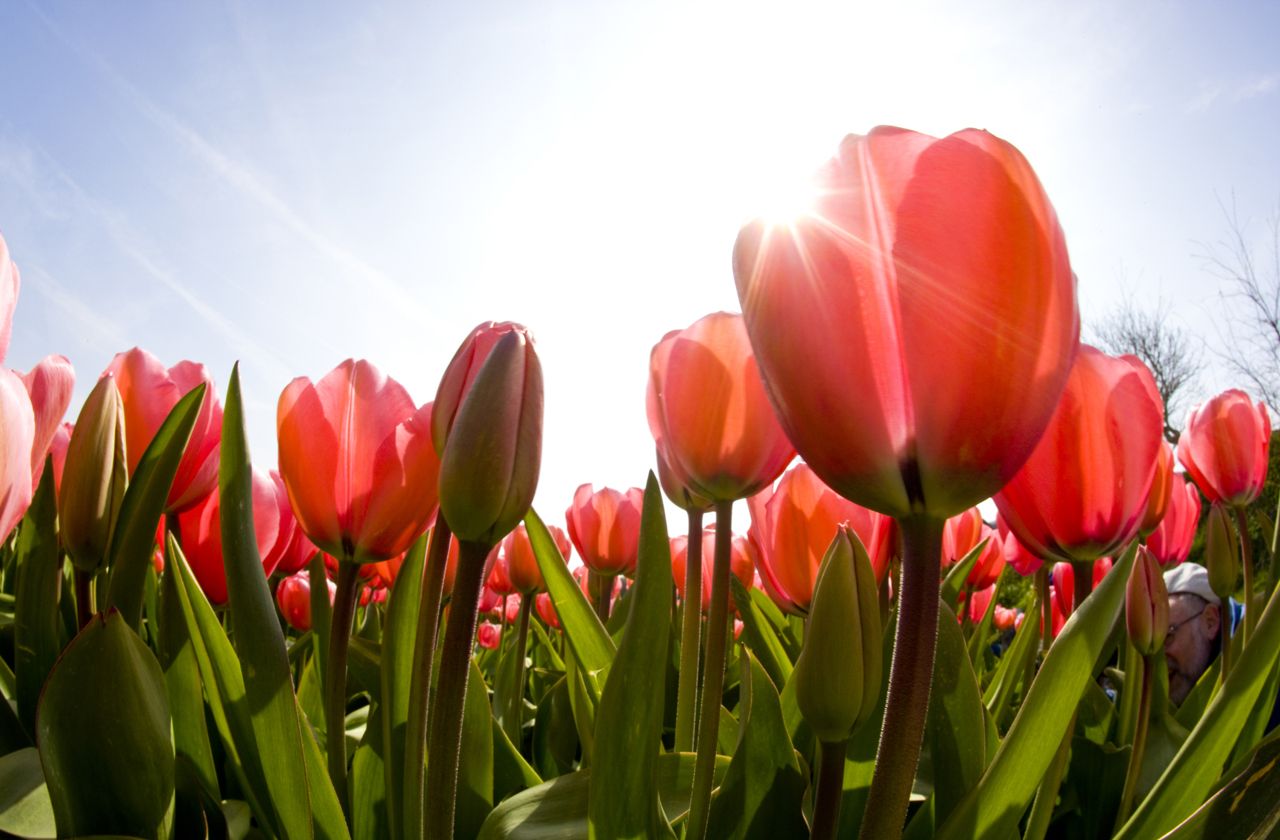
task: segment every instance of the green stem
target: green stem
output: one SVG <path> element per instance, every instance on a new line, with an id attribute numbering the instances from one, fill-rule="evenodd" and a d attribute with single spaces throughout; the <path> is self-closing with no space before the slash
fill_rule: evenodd
<path id="1" fill-rule="evenodd" d="M 1042 631 L 1041 650 L 1046 656 L 1053 638 L 1052 617 L 1052 604 L 1049 579 L 1050 569 L 1049 564 L 1042 564 L 1036 573 L 1036 584 L 1041 611 Z"/>
<path id="2" fill-rule="evenodd" d="M 426 800 L 424 837 L 434 840 L 452 840 L 453 836 L 465 695 L 470 669 L 470 663 L 477 618 L 478 600 L 484 576 L 485 561 L 491 545 L 463 540 L 460 545 L 460 554 L 442 648 L 437 692 L 429 723 L 427 786 L 432 795 Z"/>
<path id="3" fill-rule="evenodd" d="M 811 827 L 811 840 L 834 840 L 837 835 L 843 791 L 843 783 L 847 742 L 821 742 L 819 746 L 820 758 L 816 794 Z"/>
<path id="4" fill-rule="evenodd" d="M 1093 563 L 1085 562 L 1072 562 L 1074 586 L 1072 613 L 1080 609 L 1086 598 L 1091 594 L 1093 587 Z"/>
<path id="5" fill-rule="evenodd" d="M 1255 609 L 1253 555 L 1252 542 L 1248 535 L 1247 518 L 1244 507 L 1237 505 L 1234 509 L 1237 523 L 1241 548 L 1241 562 L 1243 567 L 1244 587 L 1244 643 L 1247 644 L 1257 623 L 1259 610 Z M 1229 612 L 1224 604 L 1223 621 L 1229 622 Z M 1223 633 L 1225 640 L 1227 634 Z"/>
<path id="6" fill-rule="evenodd" d="M 595 604 L 597 615 L 602 625 L 607 625 L 610 612 L 614 583 L 616 576 L 603 574 L 593 571 L 589 571 L 589 582 Z"/>
<path id="7" fill-rule="evenodd" d="M 1142 656 L 1142 683 L 1140 691 L 1136 725 L 1133 741 L 1133 745 L 1125 780 L 1120 807 L 1118 812 L 1113 834 L 1119 831 L 1131 814 L 1142 769 L 1149 725 L 1151 708 L 1153 672 L 1152 657 Z"/>
<path id="8" fill-rule="evenodd" d="M 75 596 L 78 628 L 82 630 L 88 625 L 93 615 L 92 592 L 93 579 L 91 575 L 77 568 L 74 572 L 74 578 Z"/>
<path id="9" fill-rule="evenodd" d="M 717 745 L 719 716 L 722 700 L 725 665 L 727 652 L 729 576 L 731 555 L 731 529 L 732 501 L 716 502 L 715 554 L 713 566 L 705 662 L 698 720 L 697 750 L 689 815 L 686 824 L 686 840 L 702 840 L 706 835 Z"/>
<path id="10" fill-rule="evenodd" d="M 899 838 L 901 834 L 920 753 L 929 700 L 937 635 L 942 519 L 920 514 L 898 519 L 903 541 L 903 554 L 897 625 L 885 712 L 877 753 L 875 769 L 859 836 L 866 838 Z"/>
<path id="11" fill-rule="evenodd" d="M 1149 675 L 1144 667 L 1144 659 L 1125 636 L 1122 652 L 1125 681 L 1119 703 L 1116 734 L 1117 744 L 1121 746 L 1133 743 L 1140 724 L 1139 719 L 1142 698 L 1149 689 L 1145 682 Z"/>
<path id="12" fill-rule="evenodd" d="M 698 666 L 701 641 L 702 511 L 690 510 L 688 514 L 688 538 L 684 588 L 685 596 L 681 607 L 682 619 L 681 650 L 677 703 L 675 738 L 675 751 L 680 752 L 693 752 L 698 682 Z"/>
<path id="13" fill-rule="evenodd" d="M 1027 828 L 1023 835 L 1023 840 L 1043 840 L 1053 816 L 1059 789 L 1067 766 L 1070 753 L 1072 735 L 1075 725 L 1075 714 L 1073 711 L 1070 723 L 1054 757 L 1043 778 L 1036 795 L 1027 824 Z"/>
<path id="14" fill-rule="evenodd" d="M 515 656 L 515 675 L 512 694 L 508 697 L 508 707 L 502 711 L 502 723 L 504 730 L 518 750 L 521 743 L 521 738 L 525 669 L 525 658 L 530 618 L 536 593 L 522 594 L 515 647 L 508 655 Z"/>
<path id="15" fill-rule="evenodd" d="M 327 672 L 325 676 L 326 694 L 325 716 L 326 720 L 326 742 L 329 774 L 350 826 L 351 820 L 350 805 L 347 793 L 347 772 L 345 732 L 347 660 L 359 582 L 359 566 L 344 559 L 339 565 L 331 629 Z"/>
<path id="16" fill-rule="evenodd" d="M 406 743 L 404 777 L 404 835 L 409 838 L 421 838 L 423 834 L 424 790 L 426 774 L 426 741 L 432 668 L 434 659 L 444 578 L 452 533 L 442 514 L 437 513 L 422 578 L 421 595 L 414 649 L 415 653 L 411 676 L 408 714 L 406 722 Z"/>

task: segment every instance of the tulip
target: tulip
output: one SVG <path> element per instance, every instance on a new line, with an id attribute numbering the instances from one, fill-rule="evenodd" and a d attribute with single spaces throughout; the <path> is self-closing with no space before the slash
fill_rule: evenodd
<path id="1" fill-rule="evenodd" d="M 1146 539 L 1146 546 L 1162 565 L 1169 567 L 1182 563 L 1186 560 L 1190 552 L 1201 513 L 1201 499 L 1195 485 L 1188 483 L 1182 475 L 1174 474 L 1172 478 L 1169 506 L 1160 523 Z"/>
<path id="2" fill-rule="evenodd" d="M 969 594 L 967 606 L 967 614 L 970 622 L 975 625 L 983 620 L 995 594 L 995 584 L 979 589 L 973 589 Z M 1001 609 L 997 605 L 996 610 Z"/>
<path id="3" fill-rule="evenodd" d="M 51 355 L 42 360 L 26 374 L 19 374 L 28 392 L 34 412 L 35 428 L 30 462 L 33 492 L 39 483 L 50 448 L 71 400 L 75 379 L 71 363 L 65 356 Z"/>
<path id="4" fill-rule="evenodd" d="M 588 568 L 602 575 L 634 575 L 638 554 L 639 536 L 643 491 L 635 486 L 622 492 L 604 486 L 597 492 L 591 483 L 578 486 L 572 503 L 566 511 L 566 523 L 569 539 Z"/>
<path id="5" fill-rule="evenodd" d="M 79 572 L 93 575 L 105 562 L 128 481 L 125 417 L 123 404 L 113 376 L 108 375 L 101 378 L 84 402 L 67 446 L 64 480 L 58 499 L 60 532 L 62 543 Z"/>
<path id="6" fill-rule="evenodd" d="M 490 580 L 508 581 L 511 591 L 527 595 L 544 590 L 546 586 L 525 527 L 522 523 L 503 539 L 497 548 L 496 560 L 490 573 Z M 570 552 L 570 540 L 561 529 L 553 525 L 547 527 L 564 558 Z"/>
<path id="7" fill-rule="evenodd" d="M 997 538 L 1001 540 L 1001 544 L 1006 564 L 1014 568 L 1017 573 L 1024 577 L 1028 577 L 1036 573 L 1043 564 L 1042 560 L 1026 549 L 1009 529 L 1003 517 L 997 516 Z"/>
<path id="8" fill-rule="evenodd" d="M 283 504 L 281 511 L 281 529 L 289 534 L 289 541 L 282 553 L 277 566 L 277 571 L 288 576 L 306 568 L 311 559 L 319 550 L 310 540 L 299 526 L 290 504 L 287 489 L 278 471 L 272 470 L 273 480 L 278 480 L 278 491 Z"/>
<path id="9" fill-rule="evenodd" d="M 944 525 L 942 541 L 943 549 L 942 560 L 944 566 L 959 562 L 979 545 L 983 547 L 968 575 L 966 585 L 973 590 L 982 590 L 993 585 L 999 577 L 1006 564 L 1003 544 L 997 531 L 984 523 L 976 507 L 948 519 Z"/>
<path id="10" fill-rule="evenodd" d="M 222 605 L 227 602 L 228 592 L 223 553 L 220 510 L 220 494 L 215 491 L 199 503 L 178 515 L 177 520 L 179 539 L 194 576 L 212 605 Z M 280 530 L 280 502 L 276 484 L 270 475 L 255 469 L 252 473 L 252 517 L 256 542 L 265 577 L 270 576 L 288 544 L 288 534 L 282 544 Z"/>
<path id="11" fill-rule="evenodd" d="M 542 621 L 549 627 L 555 629 L 560 629 L 560 623 L 553 603 L 548 593 L 542 592 L 537 595 L 535 599 L 535 609 Z"/>
<path id="12" fill-rule="evenodd" d="M 31 403 L 21 379 L 10 371 L 0 369 L 0 426 L 3 430 L 3 443 L 0 447 L 0 540 L 6 539 L 26 512 L 33 498 L 31 475 L 31 455 L 35 433 L 35 420 Z"/>
<path id="13" fill-rule="evenodd" d="M 731 572 L 748 590 L 752 587 L 755 575 L 755 564 L 753 560 L 753 550 L 748 541 L 743 537 L 735 535 L 732 541 Z M 685 601 L 685 576 L 688 548 L 688 538 L 682 535 L 669 539 L 674 582 L 681 601 Z M 701 609 L 704 614 L 710 610 L 711 568 L 709 564 L 702 564 Z M 715 525 L 705 528 L 702 535 L 702 548 L 703 556 L 710 556 L 714 553 Z"/>
<path id="14" fill-rule="evenodd" d="M 1231 514 L 1222 502 L 1214 502 L 1211 507 L 1206 524 L 1205 543 L 1205 563 L 1211 588 L 1223 603 L 1235 593 L 1240 564 L 1239 548 L 1231 521 Z"/>
<path id="15" fill-rule="evenodd" d="M 49 454 L 53 461 L 53 466 L 55 485 L 55 495 L 60 495 L 65 467 L 65 462 L 70 440 L 74 427 L 71 422 L 64 422 L 58 426 L 51 441 Z"/>
<path id="16" fill-rule="evenodd" d="M 774 488 L 767 488 L 748 500 L 759 549 L 761 579 L 766 589 L 784 611 L 801 614 L 808 611 L 814 584 L 822 558 L 842 523 L 852 527 L 869 554 L 877 579 L 882 581 L 887 573 L 892 547 L 892 521 L 886 516 L 859 506 L 841 497 L 823 483 L 806 464 L 799 463 L 785 473 Z"/>
<path id="17" fill-rule="evenodd" d="M 447 367 L 439 385 L 435 400 L 435 412 L 432 417 L 431 432 L 436 450 L 442 457 L 447 438 L 464 400 L 480 370 L 493 348 L 505 334 L 514 332 L 531 341 L 528 330 L 522 325 L 512 322 L 496 322 L 490 321 L 477 325 L 462 343 Z"/>
<path id="18" fill-rule="evenodd" d="M 1071 563 L 1063 561 L 1054 564 L 1051 573 L 1055 604 L 1064 619 L 1070 616 L 1074 610 L 1075 572 Z"/>
<path id="19" fill-rule="evenodd" d="M 688 513 L 705 512 L 713 509 L 714 503 L 692 490 L 678 479 L 669 463 L 669 457 L 658 447 L 656 454 L 657 473 L 662 490 L 669 500 Z"/>
<path id="20" fill-rule="evenodd" d="M 1145 514 L 1162 441 L 1163 407 L 1149 369 L 1134 356 L 1112 357 L 1085 345 L 1081 347 L 1058 409 L 1038 446 L 1016 476 L 993 498 L 1002 516 L 1022 544 L 1043 559 L 1091 562 L 1122 547 L 1137 535 Z"/>
<path id="21" fill-rule="evenodd" d="M 12 262 L 8 248 L 3 236 L 0 236 L 0 363 L 5 359 L 10 342 L 13 313 L 16 306 L 20 285 L 20 278 L 17 266 Z"/>
<path id="22" fill-rule="evenodd" d="M 652 349 L 647 401 L 650 430 L 674 477 L 695 493 L 713 501 L 729 501 L 750 496 L 775 479 L 794 456 L 794 450 L 774 416 L 765 392 L 741 316 L 721 312 L 706 316 L 684 330 L 671 331 Z"/>
<path id="23" fill-rule="evenodd" d="M 1005 607 L 1001 605 L 997 605 L 994 610 L 993 623 L 996 629 L 1002 633 L 1010 630 L 1015 629 L 1021 618 L 1021 613 L 1016 609 Z"/>
<path id="24" fill-rule="evenodd" d="M 1158 560 L 1145 548 L 1140 548 L 1126 587 L 1125 604 L 1126 629 L 1131 642 L 1142 656 L 1151 656 L 1163 651 L 1165 638 L 1168 628 L 1168 595 Z"/>
<path id="25" fill-rule="evenodd" d="M 501 644 L 502 627 L 488 621 L 480 623 L 477 629 L 477 644 L 482 648 L 490 650 L 496 650 Z"/>
<path id="26" fill-rule="evenodd" d="M 1163 519 L 1169 507 L 1173 483 L 1173 449 L 1167 442 L 1162 440 L 1158 451 L 1156 468 L 1145 511 L 1139 532 L 1144 538 L 1152 533 Z"/>
<path id="27" fill-rule="evenodd" d="M 310 579 L 305 571 L 282 578 L 276 589 L 276 601 L 288 625 L 299 632 L 308 632 L 311 627 Z M 326 583 L 329 590 L 329 598 L 332 605 L 335 598 L 336 590 L 334 583 L 326 578 Z"/>
<path id="28" fill-rule="evenodd" d="M 1178 447 L 1178 459 L 1210 502 L 1222 502 L 1232 507 L 1242 507 L 1256 500 L 1262 489 L 1266 478 L 1271 427 L 1268 413 L 1263 403 L 1254 404 L 1244 391 L 1229 390 L 1192 409 Z"/>
<path id="29" fill-rule="evenodd" d="M 167 513 L 179 512 L 201 500 L 217 487 L 222 419 L 222 408 L 215 394 L 211 377 L 203 365 L 185 360 L 166 370 L 161 362 L 145 350 L 136 347 L 114 357 L 105 372 L 115 377 L 124 407 L 127 455 L 130 475 L 134 473 L 145 451 L 169 413 L 182 397 L 202 383 L 208 386 L 169 493 L 165 509 Z"/>

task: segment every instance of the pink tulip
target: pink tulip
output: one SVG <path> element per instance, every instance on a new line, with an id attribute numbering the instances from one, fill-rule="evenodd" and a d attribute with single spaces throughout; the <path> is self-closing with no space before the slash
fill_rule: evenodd
<path id="1" fill-rule="evenodd" d="M 10 370 L 0 368 L 0 427 L 5 433 L 0 438 L 0 540 L 6 539 L 26 512 L 33 498 L 31 462 L 35 433 L 35 419 L 30 399 L 22 380 Z M 5 257 L 4 251 L 0 250 L 0 260 Z M 5 266 L 0 262 L 0 273 Z"/>
<path id="2" fill-rule="evenodd" d="M 0 362 L 3 362 L 10 344 L 12 320 L 19 293 L 20 281 L 18 268 L 12 261 L 4 237 L 0 234 Z"/>
<path id="3" fill-rule="evenodd" d="M 753 584 L 755 567 L 750 546 L 747 540 L 743 537 L 735 535 L 732 540 L 730 567 L 732 573 L 749 589 Z M 701 598 L 703 612 L 709 611 L 710 606 L 712 575 L 712 563 L 706 561 L 714 556 L 715 538 L 715 525 L 705 527 L 702 537 L 702 549 L 703 553 Z M 688 538 L 682 535 L 670 539 L 673 576 L 677 593 L 683 600 L 688 548 Z"/>
<path id="4" fill-rule="evenodd" d="M 218 606 L 227 602 L 228 594 L 222 543 L 219 493 L 213 491 L 202 501 L 178 515 L 178 530 L 183 551 L 199 584 L 211 603 Z M 255 469 L 252 473 L 252 513 L 255 537 L 265 576 L 270 576 L 287 546 L 280 541 L 280 504 L 276 485 L 271 476 Z"/>
<path id="5" fill-rule="evenodd" d="M 1229 390 L 1192 409 L 1178 447 L 1178 459 L 1211 503 L 1221 501 L 1230 506 L 1245 506 L 1258 498 L 1266 479 L 1271 428 L 1268 412 L 1261 402 L 1254 404 L 1247 394 L 1239 390 Z"/>
<path id="6" fill-rule="evenodd" d="M 620 491 L 605 487 L 596 492 L 591 484 L 582 484 L 575 493 L 573 502 L 566 512 L 566 523 L 569 538 L 587 567 L 602 575 L 630 575 L 634 573 L 638 555 L 640 522 L 643 503 L 643 491 L 635 487 Z"/>
<path id="7" fill-rule="evenodd" d="M 283 577 L 277 587 L 276 600 L 281 612 L 289 626 L 301 633 L 311 629 L 312 623 L 310 596 L 310 579 L 306 572 Z M 326 578 L 326 584 L 329 591 L 329 600 L 332 605 L 336 594 L 335 584 Z"/>
<path id="8" fill-rule="evenodd" d="M 1174 474 L 1171 484 L 1171 498 L 1167 512 L 1156 529 L 1147 537 L 1146 545 L 1161 565 L 1167 567 L 1179 564 L 1186 560 L 1190 552 L 1200 518 L 1201 508 L 1200 494 L 1194 485 L 1186 481 L 1182 475 Z"/>
<path id="9" fill-rule="evenodd" d="M 38 486 L 50 448 L 71 400 L 75 380 L 74 371 L 70 362 L 64 355 L 50 355 L 42 360 L 26 374 L 19 374 L 28 392 L 32 404 L 35 421 L 35 431 L 30 461 L 33 489 Z"/>
<path id="10" fill-rule="evenodd" d="M 482 648 L 490 650 L 495 650 L 499 647 L 501 642 L 502 628 L 494 623 L 485 621 L 480 623 L 477 629 L 477 643 Z"/>

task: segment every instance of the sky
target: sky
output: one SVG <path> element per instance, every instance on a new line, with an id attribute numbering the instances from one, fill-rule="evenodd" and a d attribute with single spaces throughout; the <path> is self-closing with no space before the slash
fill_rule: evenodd
<path id="1" fill-rule="evenodd" d="M 643 407 L 649 350 L 664 334 L 715 310 L 738 310 L 729 257 L 740 224 L 831 156 L 843 136 L 889 123 L 939 135 L 970 126 L 988 129 L 1019 147 L 1039 174 L 1066 233 L 1086 329 L 1130 296 L 1141 305 L 1166 300 L 1174 324 L 1205 340 L 1210 365 L 1195 388 L 1197 401 L 1235 384 L 1216 362 L 1230 301 L 1203 258 L 1231 233 L 1224 210 L 1233 208 L 1251 245 L 1266 248 L 1266 222 L 1280 206 L 1280 59 L 1274 49 L 1280 5 L 1242 2 L 888 3 L 649 2 L 310 3 L 306 4 L 18 2 L 6 4 L 0 83 L 0 229 L 23 276 L 7 365 L 24 371 L 50 352 L 69 356 L 79 377 L 69 420 L 113 354 L 139 344 L 170 365 L 184 358 L 205 363 L 221 390 L 239 359 L 254 462 L 275 466 L 275 401 L 293 376 L 319 378 L 347 357 L 368 358 L 426 403 L 459 342 L 479 321 L 516 319 L 532 328 L 544 368 L 546 408 L 542 476 L 534 507 L 558 522 L 578 485 L 642 486 L 654 454 Z"/>

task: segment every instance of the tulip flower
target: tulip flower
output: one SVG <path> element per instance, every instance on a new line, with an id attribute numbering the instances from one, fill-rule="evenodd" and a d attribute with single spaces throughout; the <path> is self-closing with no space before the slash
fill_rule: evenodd
<path id="1" fill-rule="evenodd" d="M 1200 495 L 1195 486 L 1187 482 L 1183 476 L 1175 473 L 1172 477 L 1169 506 L 1160 523 L 1146 539 L 1146 546 L 1161 564 L 1168 567 L 1183 563 L 1189 555 L 1198 525 L 1201 511 Z"/>
<path id="2" fill-rule="evenodd" d="M 219 493 L 213 491 L 202 501 L 178 515 L 177 520 L 179 539 L 194 576 L 212 605 L 222 605 L 227 602 L 228 593 L 223 554 Z M 252 516 L 256 543 L 263 567 L 264 576 L 269 577 L 288 545 L 288 534 L 281 541 L 280 524 L 280 501 L 276 483 L 269 474 L 253 469 L 252 474 Z"/>
<path id="3" fill-rule="evenodd" d="M 1167 591 L 1158 560 L 1144 547 L 1139 549 L 1126 587 L 1125 604 L 1126 627 L 1129 639 L 1141 655 L 1150 656 L 1163 652 L 1168 623 L 1169 604 Z"/>
<path id="4" fill-rule="evenodd" d="M 1037 557 L 1018 541 L 1017 537 L 1010 531 L 1003 517 L 997 516 L 997 534 L 1001 542 L 1006 564 L 1014 568 L 1017 573 L 1024 577 L 1028 577 L 1036 573 L 1041 567 L 1044 561 Z"/>
<path id="5" fill-rule="evenodd" d="M 1254 404 L 1246 393 L 1233 388 L 1192 409 L 1178 447 L 1178 459 L 1210 502 L 1222 502 L 1232 507 L 1242 507 L 1256 500 L 1266 480 L 1271 427 L 1268 413 L 1263 403 Z"/>
<path id="6" fill-rule="evenodd" d="M 970 623 L 977 624 L 983 620 L 995 594 L 995 584 L 986 587 L 971 590 L 967 600 L 967 613 Z"/>
<path id="7" fill-rule="evenodd" d="M 487 621 L 480 623 L 477 629 L 477 643 L 479 647 L 490 650 L 495 650 L 501 645 L 502 628 L 498 625 Z"/>
<path id="8" fill-rule="evenodd" d="M 659 446 L 656 452 L 657 473 L 662 490 L 668 499 L 682 509 L 690 513 L 705 512 L 709 511 L 715 506 L 712 501 L 703 497 L 681 482 L 677 477 L 669 463 L 669 458 Z"/>
<path id="9" fill-rule="evenodd" d="M 560 629 L 560 622 L 553 603 L 548 593 L 542 592 L 537 595 L 535 599 L 535 609 L 542 621 L 549 627 L 555 629 Z"/>
<path id="10" fill-rule="evenodd" d="M 1085 345 L 1081 347 L 1058 409 L 1039 444 L 1018 474 L 993 498 L 1002 516 L 1022 544 L 1043 559 L 1091 562 L 1124 546 L 1137 535 L 1145 514 L 1162 441 L 1163 406 L 1148 368 L 1134 356 L 1112 357 Z"/>
<path id="11" fill-rule="evenodd" d="M 39 483 L 50 448 L 71 400 L 75 380 L 74 371 L 70 362 L 65 356 L 51 354 L 25 374 L 19 374 L 31 400 L 35 422 L 35 428 L 31 460 L 31 469 L 33 492 Z"/>
<path id="12" fill-rule="evenodd" d="M 0 369 L 0 425 L 4 432 L 0 446 L 0 540 L 6 539 L 26 512 L 33 498 L 31 456 L 35 434 L 35 419 L 30 399 L 21 379 L 7 369 Z M 0 307 L 5 303 L 0 296 Z"/>
<path id="13" fill-rule="evenodd" d="M 12 262 L 8 248 L 3 236 L 0 234 L 0 363 L 4 360 L 10 343 L 13 313 L 16 306 L 20 285 L 20 278 L 17 266 Z"/>
<path id="14" fill-rule="evenodd" d="M 283 483 L 283 478 L 278 472 L 272 470 L 273 479 L 278 478 L 280 494 L 284 506 L 281 511 L 282 530 L 287 531 L 289 535 L 289 542 L 282 553 L 276 570 L 287 576 L 306 568 L 311 559 L 319 550 L 309 539 L 298 524 L 289 501 L 287 490 Z"/>
<path id="15" fill-rule="evenodd" d="M 1162 440 L 1158 452 L 1156 468 L 1147 504 L 1139 532 L 1145 538 L 1155 530 L 1166 514 L 1170 501 L 1173 484 L 1173 449 L 1167 442 Z"/>
<path id="16" fill-rule="evenodd" d="M 1021 617 L 1021 613 L 1016 609 L 1005 607 L 1001 605 L 997 605 L 994 610 L 993 623 L 994 627 L 1002 633 L 1010 630 L 1015 629 Z"/>
<path id="17" fill-rule="evenodd" d="M 1222 502 L 1215 502 L 1211 507 L 1206 523 L 1205 540 L 1205 563 L 1211 587 L 1220 600 L 1224 602 L 1235 593 L 1240 565 L 1239 549 L 1229 510 Z"/>
<path id="18" fill-rule="evenodd" d="M 123 405 L 113 377 L 105 376 L 100 379 L 83 404 L 74 430 L 68 443 L 64 474 L 69 476 L 64 482 L 58 500 L 61 540 L 77 569 L 86 574 L 94 574 L 105 561 L 127 485 L 127 465 L 125 447 L 125 423 Z"/>
<path id="19" fill-rule="evenodd" d="M 741 316 L 721 312 L 706 316 L 686 329 L 669 332 L 651 351 L 647 406 L 650 429 L 675 478 L 695 493 L 711 501 L 729 501 L 750 496 L 774 480 L 794 456 L 794 450 L 771 410 Z"/>
<path id="20" fill-rule="evenodd" d="M 942 538 L 942 562 L 944 567 L 960 561 L 979 545 L 983 547 L 966 580 L 966 585 L 973 590 L 985 589 L 994 584 L 1006 565 L 1003 545 L 998 533 L 984 522 L 975 506 L 945 521 Z"/>
<path id="21" fill-rule="evenodd" d="M 115 377 L 124 407 L 126 436 L 126 451 L 131 476 L 162 423 L 181 398 L 202 383 L 208 386 L 168 496 L 165 512 L 175 513 L 190 507 L 215 490 L 217 485 L 222 419 L 222 408 L 216 396 L 211 377 L 203 365 L 185 360 L 166 370 L 161 362 L 145 350 L 136 347 L 114 357 L 105 371 Z"/>
<path id="22" fill-rule="evenodd" d="M 67 421 L 58 426 L 51 441 L 49 454 L 53 461 L 53 466 L 55 485 L 55 493 L 60 495 L 65 467 L 66 458 L 71 436 L 75 425 Z"/>
<path id="23" fill-rule="evenodd" d="M 742 583 L 748 589 L 752 587 L 755 575 L 754 550 L 745 537 L 735 535 L 732 540 L 731 571 Z M 670 539 L 670 546 L 674 583 L 681 601 L 685 600 L 685 574 L 688 550 L 688 538 L 682 535 Z M 704 562 L 702 566 L 701 609 L 704 613 L 710 610 L 712 567 Z M 704 557 L 712 556 L 714 551 L 715 533 L 715 526 L 711 525 L 704 529 L 702 536 L 702 549 Z"/>
<path id="24" fill-rule="evenodd" d="M 490 573 L 490 580 L 508 581 L 512 591 L 527 595 L 545 589 L 545 583 L 523 522 L 502 540 L 497 549 L 496 561 Z M 567 557 L 570 549 L 569 539 L 559 527 L 547 526 L 563 557 Z"/>
<path id="25" fill-rule="evenodd" d="M 281 612 L 289 626 L 301 633 L 311 630 L 310 580 L 306 571 L 282 578 L 276 589 L 276 600 Z M 333 582 L 326 578 L 326 584 L 329 590 L 329 598 L 332 605 L 335 598 L 336 588 Z"/>
<path id="26" fill-rule="evenodd" d="M 764 490 L 747 500 L 759 548 L 761 580 L 766 590 L 782 609 L 794 613 L 807 613 L 820 563 L 842 523 L 852 527 L 869 554 L 877 579 L 882 581 L 887 573 L 892 550 L 893 526 L 889 517 L 861 507 L 843 498 L 826 486 L 806 464 L 799 463 L 784 473 L 775 487 Z"/>
<path id="27" fill-rule="evenodd" d="M 435 407 L 431 425 L 432 436 L 437 453 L 443 455 L 446 441 L 457 414 L 478 373 L 494 347 L 504 335 L 514 332 L 531 341 L 527 328 L 514 322 L 497 322 L 489 321 L 476 326 L 462 343 L 447 367 L 438 387 L 434 403 Z"/>
<path id="28" fill-rule="evenodd" d="M 566 523 L 568 536 L 585 565 L 595 573 L 608 576 L 633 574 L 637 562 L 643 491 L 635 486 L 622 492 L 605 486 L 596 491 L 591 483 L 578 486 L 572 503 L 566 511 Z"/>

